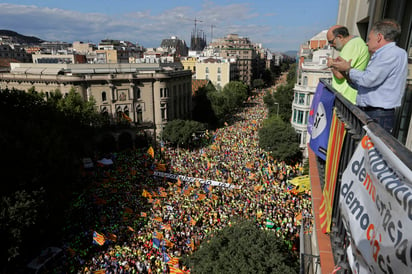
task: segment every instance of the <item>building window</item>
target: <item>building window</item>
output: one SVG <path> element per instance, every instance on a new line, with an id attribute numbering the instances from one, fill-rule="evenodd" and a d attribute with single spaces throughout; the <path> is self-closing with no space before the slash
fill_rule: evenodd
<path id="1" fill-rule="evenodd" d="M 207 66 L 205 69 L 205 73 L 209 73 L 209 68 Z"/>
<path id="2" fill-rule="evenodd" d="M 143 122 L 143 112 L 142 107 L 139 103 L 139 105 L 137 105 L 136 110 L 136 122 L 140 124 L 141 123 Z"/>
<path id="3" fill-rule="evenodd" d="M 296 122 L 296 113 L 297 113 L 296 109 L 294 109 L 293 114 L 293 122 Z"/>
<path id="4" fill-rule="evenodd" d="M 310 94 L 307 94 L 306 97 L 306 105 L 310 105 Z"/>
<path id="5" fill-rule="evenodd" d="M 302 131 L 298 131 L 300 130 L 296 131 L 297 139 L 297 141 L 300 142 L 298 143 L 302 145 Z"/>
<path id="6" fill-rule="evenodd" d="M 161 117 L 162 121 L 166 121 L 167 119 L 167 105 L 165 103 L 161 103 L 160 109 L 161 111 Z"/>
<path id="7" fill-rule="evenodd" d="M 117 120 L 118 119 L 119 121 L 122 117 L 122 109 L 119 105 L 116 109 Z"/>
<path id="8" fill-rule="evenodd" d="M 107 101 L 107 96 L 105 91 L 104 91 L 101 93 L 102 101 L 103 102 Z"/>
<path id="9" fill-rule="evenodd" d="M 160 88 L 160 96 L 161 98 L 164 97 L 163 88 Z"/>
<path id="10" fill-rule="evenodd" d="M 299 93 L 299 97 L 298 104 L 303 105 L 304 105 L 305 98 L 305 94 L 303 93 Z"/>
<path id="11" fill-rule="evenodd" d="M 307 86 L 308 84 L 308 78 L 309 77 L 305 76 L 303 78 L 303 86 Z"/>
<path id="12" fill-rule="evenodd" d="M 409 19 L 409 41 L 406 41 L 407 45 L 406 43 L 406 50 L 408 54 L 408 57 L 411 58 L 412 58 L 412 19 Z"/>
<path id="13" fill-rule="evenodd" d="M 127 106 L 126 106 L 123 111 L 128 117 L 129 115 L 129 110 Z"/>
<path id="14" fill-rule="evenodd" d="M 298 94 L 299 93 L 295 92 L 294 97 L 294 103 L 297 104 L 298 98 Z"/>
<path id="15" fill-rule="evenodd" d="M 221 68 L 219 67 L 218 66 L 217 73 L 221 73 Z"/>
<path id="16" fill-rule="evenodd" d="M 217 75 L 217 81 L 221 81 L 221 76 L 219 75 Z"/>
<path id="17" fill-rule="evenodd" d="M 137 88 L 136 90 L 136 94 L 135 98 L 138 99 L 142 98 L 141 97 L 141 92 L 140 88 Z"/>
<path id="18" fill-rule="evenodd" d="M 300 110 L 298 111 L 297 112 L 296 122 L 299 124 L 303 124 L 304 120 L 304 112 Z"/>

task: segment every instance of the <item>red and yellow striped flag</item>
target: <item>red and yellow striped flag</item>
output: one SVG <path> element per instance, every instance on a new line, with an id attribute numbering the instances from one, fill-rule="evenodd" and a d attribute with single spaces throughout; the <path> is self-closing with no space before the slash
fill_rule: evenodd
<path id="1" fill-rule="evenodd" d="M 126 113 L 122 112 L 122 114 L 123 118 L 130 122 L 132 122 L 132 120 Z"/>
<path id="2" fill-rule="evenodd" d="M 168 265 L 174 267 L 178 267 L 179 265 L 179 259 L 176 257 L 170 257 L 170 259 L 167 263 Z"/>
<path id="3" fill-rule="evenodd" d="M 335 189 L 339 165 L 340 156 L 346 132 L 344 123 L 338 119 L 336 115 L 336 111 L 334 109 L 331 125 L 326 158 L 325 179 L 325 184 L 321 201 L 321 205 L 319 211 L 321 227 L 323 233 L 327 233 L 331 231 L 330 230 L 332 211 Z"/>
<path id="4" fill-rule="evenodd" d="M 104 234 L 99 233 L 95 231 L 94 230 L 93 237 L 93 243 L 97 244 L 101 246 L 104 245 L 105 241 L 106 241 L 105 238 Z"/>
<path id="5" fill-rule="evenodd" d="M 156 217 L 152 219 L 154 219 L 154 220 L 159 222 L 163 222 L 163 221 L 162 217 Z"/>
<path id="6" fill-rule="evenodd" d="M 154 158 L 154 150 L 152 146 L 151 145 L 147 151 L 148 154 L 153 158 Z"/>

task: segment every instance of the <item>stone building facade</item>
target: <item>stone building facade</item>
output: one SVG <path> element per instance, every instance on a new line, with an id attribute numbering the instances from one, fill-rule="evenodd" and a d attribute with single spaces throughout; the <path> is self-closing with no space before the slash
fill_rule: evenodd
<path id="1" fill-rule="evenodd" d="M 191 117 L 192 101 L 191 81 L 192 77 L 191 71 L 167 67 L 160 64 L 42 64 L 12 63 L 10 72 L 0 74 L 0 88 L 17 89 L 26 91 L 33 87 L 36 91 L 45 93 L 46 97 L 57 89 L 64 95 L 74 88 L 86 101 L 93 97 L 96 102 L 97 110 L 113 118 L 124 117 L 123 113 L 130 117 L 130 121 L 133 126 L 140 127 L 157 137 L 168 121 L 175 119 L 187 119 Z"/>

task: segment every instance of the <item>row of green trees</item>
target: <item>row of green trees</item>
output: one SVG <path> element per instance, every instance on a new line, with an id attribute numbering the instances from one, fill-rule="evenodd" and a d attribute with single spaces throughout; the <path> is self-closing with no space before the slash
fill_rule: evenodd
<path id="1" fill-rule="evenodd" d="M 183 258 L 183 264 L 190 267 L 192 273 L 286 273 L 290 274 L 294 273 L 298 273 L 299 265 L 297 258 L 289 249 L 285 241 L 277 237 L 273 231 L 269 231 L 258 228 L 252 221 L 241 221 L 237 222 L 234 220 L 233 225 L 226 227 L 208 239 L 204 240 L 199 249 L 189 256 Z"/>
<path id="2" fill-rule="evenodd" d="M 192 147 L 203 143 L 195 142 L 195 137 L 198 133 L 207 129 L 214 129 L 223 125 L 229 117 L 242 108 L 250 92 L 247 86 L 241 82 L 230 82 L 221 90 L 216 90 L 211 84 L 199 89 L 193 100 L 195 107 L 193 113 L 193 120 L 178 120 L 169 122 L 166 126 L 162 135 L 162 139 L 171 145 L 185 147 Z M 268 117 L 264 122 L 263 126 L 259 131 L 259 146 L 267 151 L 276 159 L 290 163 L 294 163 L 301 160 L 302 155 L 297 138 L 297 134 L 290 124 L 292 104 L 294 93 L 293 89 L 296 81 L 296 64 L 285 67 L 287 75 L 287 81 L 278 87 L 275 91 L 268 90 L 264 97 L 264 101 L 269 113 Z"/>
<path id="3" fill-rule="evenodd" d="M 271 231 L 267 231 L 260 228 L 253 222 L 249 221 L 233 220 L 232 225 L 223 229 L 208 239 L 204 240 L 200 247 L 194 253 L 183 258 L 183 264 L 191 268 L 191 272 L 196 273 L 298 273 L 299 267 L 298 257 L 288 247 L 284 239 L 280 239 Z M 259 146 L 269 152 L 276 159 L 288 162 L 301 161 L 301 154 L 295 131 L 291 126 L 289 122 L 291 115 L 291 106 L 293 98 L 293 89 L 295 81 L 295 67 L 293 64 L 288 70 L 287 83 L 279 86 L 275 92 L 267 92 L 264 101 L 269 111 L 269 115 L 259 132 Z"/>
<path id="4" fill-rule="evenodd" d="M 93 101 L 85 102 L 78 93 L 72 90 L 64 97 L 58 90 L 51 93 L 47 101 L 42 93 L 37 93 L 33 87 L 29 92 L 13 90 L 0 90 L 0 124 L 1 168 L 0 233 L 2 237 L 0 265 L 6 265 L 6 261 L 13 264 L 17 264 L 18 260 L 29 257 L 40 248 L 59 237 L 59 232 L 64 220 L 64 211 L 74 194 L 83 187 L 80 177 L 81 158 L 93 152 L 93 137 L 97 128 L 91 125 L 97 125 L 102 123 L 101 117 L 95 110 L 95 105 Z"/>
<path id="5" fill-rule="evenodd" d="M 268 90 L 264 98 L 264 103 L 266 104 L 269 113 L 267 119 L 264 120 L 263 126 L 259 131 L 259 146 L 270 153 L 275 159 L 289 163 L 295 163 L 301 161 L 302 154 L 296 132 L 290 123 L 291 116 L 292 102 L 294 97 L 294 93 L 293 89 L 296 82 L 296 65 L 292 64 L 288 69 L 286 83 L 283 84 L 277 87 L 275 91 Z"/>
<path id="6" fill-rule="evenodd" d="M 207 129 L 214 129 L 224 124 L 228 118 L 244 106 L 244 103 L 249 95 L 249 90 L 248 86 L 241 82 L 233 81 L 225 85 L 222 90 L 218 90 L 211 85 L 208 85 L 199 89 L 193 99 L 194 108 L 193 113 L 193 120 L 175 120 L 168 123 L 162 133 L 162 139 L 171 145 L 185 147 L 192 147 L 195 145 L 201 145 L 201 143 L 195 141 L 200 132 L 203 132 Z"/>

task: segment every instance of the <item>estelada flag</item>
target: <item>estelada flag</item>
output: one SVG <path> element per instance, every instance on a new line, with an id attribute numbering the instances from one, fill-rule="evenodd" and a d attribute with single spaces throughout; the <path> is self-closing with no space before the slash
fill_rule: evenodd
<path id="1" fill-rule="evenodd" d="M 106 241 L 105 238 L 104 234 L 99 233 L 95 231 L 93 233 L 93 243 L 101 246 L 104 245 L 105 241 Z"/>
<path id="2" fill-rule="evenodd" d="M 154 157 L 154 150 L 152 146 L 150 146 L 147 152 L 153 159 Z"/>
<path id="3" fill-rule="evenodd" d="M 161 232 L 155 231 L 153 233 L 153 238 L 155 239 L 162 240 L 163 238 L 163 234 Z"/>

